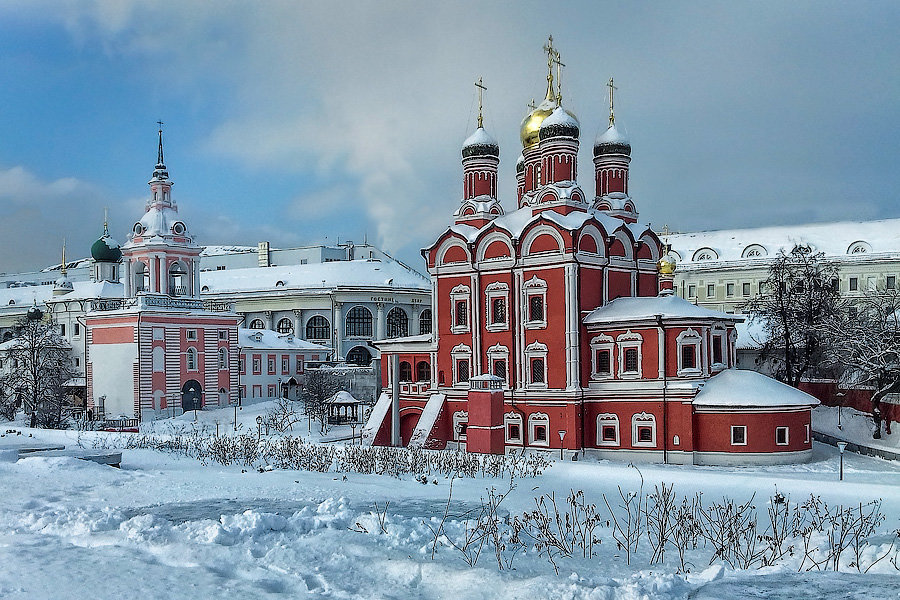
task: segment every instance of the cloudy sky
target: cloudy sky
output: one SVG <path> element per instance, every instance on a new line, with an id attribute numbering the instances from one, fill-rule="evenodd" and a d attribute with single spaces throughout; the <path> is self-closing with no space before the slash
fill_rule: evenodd
<path id="1" fill-rule="evenodd" d="M 0 273 L 39 267 L 56 260 L 64 236 L 71 255 L 84 255 L 101 230 L 103 207 L 109 207 L 112 233 L 122 241 L 140 214 L 156 155 L 156 120 L 165 121 L 166 158 L 181 211 L 200 244 L 299 245 L 367 238 L 420 268 L 419 250 L 445 227 L 461 196 L 460 143 L 474 127 L 476 104 L 473 81 L 482 76 L 487 86 L 485 126 L 501 144 L 501 200 L 509 210 L 515 203 L 514 164 L 519 152 L 518 127 L 530 99 L 543 96 L 546 60 L 540 48 L 551 33 L 566 65 L 563 80 L 564 101 L 582 124 L 581 182 L 592 195 L 590 148 L 607 115 L 606 81 L 614 75 L 617 85 L 617 123 L 626 129 L 633 146 L 631 189 L 643 221 L 681 231 L 817 221 L 900 217 L 900 76 L 899 2 L 470 2 L 157 2 L 32 0 L 0 3 Z"/>

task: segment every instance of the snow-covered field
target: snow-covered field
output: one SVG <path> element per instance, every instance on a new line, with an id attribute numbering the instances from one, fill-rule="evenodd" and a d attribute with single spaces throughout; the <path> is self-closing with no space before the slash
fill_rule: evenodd
<path id="1" fill-rule="evenodd" d="M 612 540 L 604 521 L 599 530 L 602 541 L 594 558 L 559 559 L 560 574 L 536 551 L 516 557 L 511 569 L 498 570 L 492 550 L 486 549 L 474 568 L 467 566 L 458 550 L 439 546 L 432 560 L 432 527 L 438 526 L 451 482 L 442 477 L 423 485 L 410 476 L 399 479 L 372 475 L 253 470 L 236 466 L 202 465 L 195 459 L 147 450 L 126 450 L 121 470 L 66 458 L 32 458 L 0 463 L 0 598 L 347 598 L 584 598 L 588 599 L 697 598 L 898 598 L 900 572 L 886 559 L 867 573 L 797 572 L 798 560 L 790 559 L 776 566 L 744 571 L 708 565 L 709 552 L 695 552 L 691 574 L 677 574 L 674 552 L 668 552 L 666 565 L 648 566 L 646 539 L 630 567 Z M 756 505 L 762 512 L 775 489 L 794 500 L 818 494 L 830 504 L 850 504 L 882 497 L 886 520 L 879 528 L 885 543 L 900 525 L 900 464 L 854 455 L 845 456 L 845 482 L 838 482 L 836 450 L 816 444 L 816 461 L 805 465 L 756 468 L 727 468 L 641 465 L 646 490 L 659 482 L 673 483 L 679 495 L 702 491 L 706 501 L 727 496 L 743 502 L 756 493 Z M 618 495 L 617 486 L 637 491 L 640 473 L 624 464 L 588 460 L 558 462 L 536 479 L 520 479 L 500 509 L 514 515 L 534 508 L 534 496 L 554 492 L 559 500 L 575 487 L 606 513 L 601 494 Z M 476 478 L 453 481 L 454 514 L 478 505 L 490 486 L 505 491 L 509 481 Z M 22 430 L 41 441 L 76 444 L 78 433 Z M 451 536 L 462 536 L 462 524 L 451 517 L 446 528 Z M 383 530 L 377 514 L 388 501 Z"/>

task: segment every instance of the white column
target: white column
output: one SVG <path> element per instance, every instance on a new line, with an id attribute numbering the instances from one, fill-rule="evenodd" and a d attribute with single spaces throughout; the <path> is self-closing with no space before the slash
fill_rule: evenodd
<path id="1" fill-rule="evenodd" d="M 159 288 L 160 293 L 165 294 L 169 293 L 168 267 L 166 263 L 166 255 L 162 255 L 158 257 L 160 268 L 160 284 Z"/>
<path id="2" fill-rule="evenodd" d="M 192 290 L 192 297 L 199 297 L 200 293 L 200 262 L 199 257 L 192 261 L 192 274 L 191 278 Z"/>
<path id="3" fill-rule="evenodd" d="M 264 316 L 265 314 L 266 329 L 272 330 L 274 329 L 273 322 L 273 312 L 271 311 L 265 311 Z"/>
<path id="4" fill-rule="evenodd" d="M 334 329 L 334 342 L 333 346 L 334 358 L 343 357 L 342 348 L 343 330 L 342 307 L 342 302 L 334 302 L 334 311 L 332 317 L 332 322 Z"/>
<path id="5" fill-rule="evenodd" d="M 149 258 L 150 280 L 150 288 L 148 291 L 152 293 L 158 293 L 159 291 L 158 275 L 159 271 L 159 258 L 155 255 L 151 255 Z"/>
<path id="6" fill-rule="evenodd" d="M 416 335 L 421 334 L 419 324 L 419 320 L 421 308 L 419 305 L 411 305 L 411 318 L 412 322 L 409 328 L 409 335 Z"/>
<path id="7" fill-rule="evenodd" d="M 129 260 L 124 261 L 125 281 L 124 282 L 124 294 L 125 298 L 129 298 L 134 295 L 132 291 L 133 287 L 133 263 L 131 259 L 127 259 Z"/>
<path id="8" fill-rule="evenodd" d="M 376 334 L 375 338 L 381 340 L 386 338 L 386 326 L 384 308 L 384 303 L 380 302 L 376 304 L 377 308 L 376 327 Z"/>
<path id="9" fill-rule="evenodd" d="M 298 309 L 294 309 L 294 338 L 304 338 L 304 333 L 302 329 L 303 322 L 302 315 L 302 310 Z"/>

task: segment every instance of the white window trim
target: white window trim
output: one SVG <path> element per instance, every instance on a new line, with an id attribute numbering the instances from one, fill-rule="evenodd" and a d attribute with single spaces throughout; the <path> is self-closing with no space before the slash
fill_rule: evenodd
<path id="1" fill-rule="evenodd" d="M 789 446 L 789 435 L 790 429 L 786 426 L 777 426 L 775 432 L 775 442 L 777 446 Z M 778 442 L 778 434 L 779 430 L 784 430 L 785 434 L 785 440 L 782 444 Z"/>
<path id="2" fill-rule="evenodd" d="M 701 337 L 699 333 L 692 328 L 688 328 L 680 333 L 676 338 L 677 346 L 677 363 L 678 367 L 677 374 L 680 377 L 694 377 L 699 376 L 703 373 L 700 367 L 701 361 Z M 684 368 L 683 361 L 682 348 L 686 346 L 694 346 L 695 366 L 690 368 Z"/>
<path id="3" fill-rule="evenodd" d="M 810 441 L 810 425 L 806 423 L 805 428 L 805 443 L 809 443 Z"/>
<path id="4" fill-rule="evenodd" d="M 487 331 L 500 331 L 509 329 L 510 310 L 509 295 L 509 286 L 504 282 L 494 282 L 485 287 L 486 304 L 485 317 L 485 323 Z M 500 298 L 504 299 L 505 310 L 504 321 L 496 323 L 493 322 L 493 301 Z"/>
<path id="5" fill-rule="evenodd" d="M 196 341 L 198 338 L 198 334 L 196 329 L 188 329 L 186 330 L 185 339 L 187 340 Z"/>
<path id="6" fill-rule="evenodd" d="M 464 441 L 468 438 L 466 434 L 460 434 L 459 425 L 463 423 L 468 424 L 468 411 L 457 411 L 453 413 L 452 421 L 453 423 L 453 439 L 456 441 Z"/>
<path id="7" fill-rule="evenodd" d="M 548 389 L 548 368 L 547 359 L 548 349 L 546 345 L 540 342 L 536 341 L 525 347 L 525 354 L 526 358 L 525 365 L 526 376 L 525 387 L 528 389 Z M 543 382 L 532 382 L 532 359 L 542 359 L 544 367 L 543 372 Z"/>
<path id="8" fill-rule="evenodd" d="M 729 351 L 727 342 L 728 338 L 726 329 L 720 325 L 713 326 L 710 339 L 713 346 L 710 349 L 710 368 L 713 373 L 727 368 L 727 363 L 729 355 Z M 721 338 L 721 357 L 723 362 L 714 362 L 714 349 L 717 342 L 716 340 L 717 336 Z"/>
<path id="9" fill-rule="evenodd" d="M 547 287 L 547 282 L 534 276 L 523 285 L 524 300 L 523 311 L 524 309 L 525 329 L 542 329 L 547 327 L 547 303 L 546 299 Z M 535 296 L 541 297 L 543 305 L 542 315 L 543 319 L 534 321 L 529 320 L 530 314 L 530 299 Z"/>
<path id="10" fill-rule="evenodd" d="M 628 330 L 626 333 L 619 335 L 616 339 L 618 347 L 618 377 L 622 379 L 638 379 L 642 377 L 642 343 L 643 339 L 641 335 Z M 624 370 L 626 365 L 625 360 L 625 349 L 637 348 L 638 355 L 636 372 L 627 372 Z"/>
<path id="11" fill-rule="evenodd" d="M 199 353 L 196 348 L 190 347 L 185 351 L 186 358 L 185 362 L 186 370 L 191 371 L 199 371 Z M 190 363 L 192 355 L 194 358 L 194 366 L 192 367 Z"/>
<path id="12" fill-rule="evenodd" d="M 473 375 L 472 351 L 470 347 L 464 344 L 460 344 L 451 349 L 452 365 L 452 384 L 454 387 L 469 388 L 469 381 L 458 381 L 458 360 L 468 360 L 469 364 L 469 380 Z"/>
<path id="13" fill-rule="evenodd" d="M 597 416 L 597 428 L 596 433 L 597 441 L 597 445 L 603 447 L 616 447 L 620 446 L 620 430 L 619 419 L 617 415 L 613 413 L 602 413 Z M 614 441 L 610 440 L 604 440 L 602 434 L 604 426 L 614 426 L 616 435 Z"/>
<path id="14" fill-rule="evenodd" d="M 524 431 L 522 414 L 511 412 L 504 415 L 504 428 L 505 442 L 508 444 L 516 444 L 520 445 L 523 444 L 523 437 Z M 519 438 L 511 438 L 509 435 L 509 425 L 519 425 Z"/>
<path id="15" fill-rule="evenodd" d="M 549 426 L 550 422 L 547 413 L 532 413 L 528 419 L 529 445 L 536 446 L 549 447 L 550 430 Z M 545 426 L 545 440 L 535 440 L 535 431 L 536 427 L 541 425 Z"/>
<path id="16" fill-rule="evenodd" d="M 746 425 L 731 425 L 730 428 L 730 441 L 732 446 L 746 446 L 748 443 L 748 434 Z M 734 440 L 734 434 L 737 429 L 744 429 L 744 443 L 736 443 Z"/>
<path id="17" fill-rule="evenodd" d="M 637 413 L 632 416 L 632 446 L 637 447 L 656 447 L 657 443 L 657 431 L 655 415 L 644 412 Z M 639 426 L 651 426 L 652 438 L 650 442 L 643 442 L 639 440 L 638 431 Z"/>
<path id="18" fill-rule="evenodd" d="M 509 387 L 509 374 L 510 370 L 509 353 L 508 347 L 500 344 L 496 344 L 487 349 L 487 353 L 489 369 L 489 374 L 494 374 L 493 364 L 495 360 L 504 360 L 506 364 L 506 368 L 504 376 L 504 384 Z"/>
<path id="19" fill-rule="evenodd" d="M 451 326 L 451 333 L 456 334 L 469 332 L 472 315 L 470 297 L 471 295 L 470 288 L 463 284 L 453 287 L 450 293 L 451 300 L 450 304 Z M 466 304 L 466 323 L 463 325 L 458 325 L 456 321 L 456 306 L 458 301 L 464 301 Z"/>
<path id="20" fill-rule="evenodd" d="M 590 340 L 591 360 L 591 380 L 603 380 L 612 378 L 615 372 L 614 359 L 614 348 L 615 340 L 611 337 L 604 334 L 595 337 Z M 608 350 L 610 358 L 610 370 L 606 373 L 598 373 L 598 368 L 596 356 L 598 351 Z"/>

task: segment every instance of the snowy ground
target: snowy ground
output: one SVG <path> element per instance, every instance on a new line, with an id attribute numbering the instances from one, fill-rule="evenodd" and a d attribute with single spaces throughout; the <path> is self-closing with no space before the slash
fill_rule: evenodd
<path id="1" fill-rule="evenodd" d="M 886 425 L 882 424 L 882 439 L 873 439 L 874 426 L 871 414 L 845 407 L 841 408 L 825 406 L 819 406 L 812 410 L 812 422 L 813 430 L 820 432 L 848 441 L 875 448 L 896 452 L 900 452 L 900 424 L 892 423 L 892 429 L 890 435 L 884 430 Z M 840 427 L 838 427 L 838 417 L 840 411 Z"/>
<path id="2" fill-rule="evenodd" d="M 442 514 L 450 480 L 424 485 L 410 477 L 398 479 L 370 475 L 248 470 L 239 467 L 203 466 L 196 460 L 147 450 L 126 450 L 121 470 L 64 458 L 31 458 L 0 464 L 0 566 L 0 598 L 275 598 L 583 598 L 587 599 L 718 598 L 898 598 L 900 574 L 886 560 L 868 574 L 804 572 L 789 564 L 764 570 L 738 571 L 698 564 L 688 576 L 676 574 L 674 563 L 650 568 L 644 560 L 627 567 L 622 553 L 606 540 L 597 558 L 562 560 L 558 577 L 545 559 L 534 554 L 517 558 L 513 570 L 499 571 L 489 552 L 471 569 L 456 550 L 442 547 L 431 560 L 430 532 L 424 523 Z M 735 469 L 680 466 L 641 466 L 647 486 L 663 481 L 674 483 L 677 493 L 704 492 L 704 497 L 767 498 L 775 489 L 797 500 L 813 492 L 835 504 L 882 498 L 887 519 L 880 529 L 887 532 L 900 527 L 900 464 L 854 455 L 845 457 L 845 482 L 838 483 L 836 450 L 816 444 L 816 460 L 806 465 Z M 572 488 L 583 489 L 589 500 L 602 504 L 601 493 L 615 494 L 617 485 L 636 490 L 640 481 L 636 470 L 620 463 L 586 461 L 557 463 L 537 479 L 522 479 L 502 507 L 514 514 L 532 508 L 535 495 L 552 492 L 562 497 Z M 505 489 L 507 481 L 465 478 L 454 482 L 453 495 L 463 509 L 476 504 L 489 486 Z M 41 441 L 75 444 L 77 433 L 22 430 Z M 385 529 L 382 534 L 372 504 L 389 501 Z"/>

